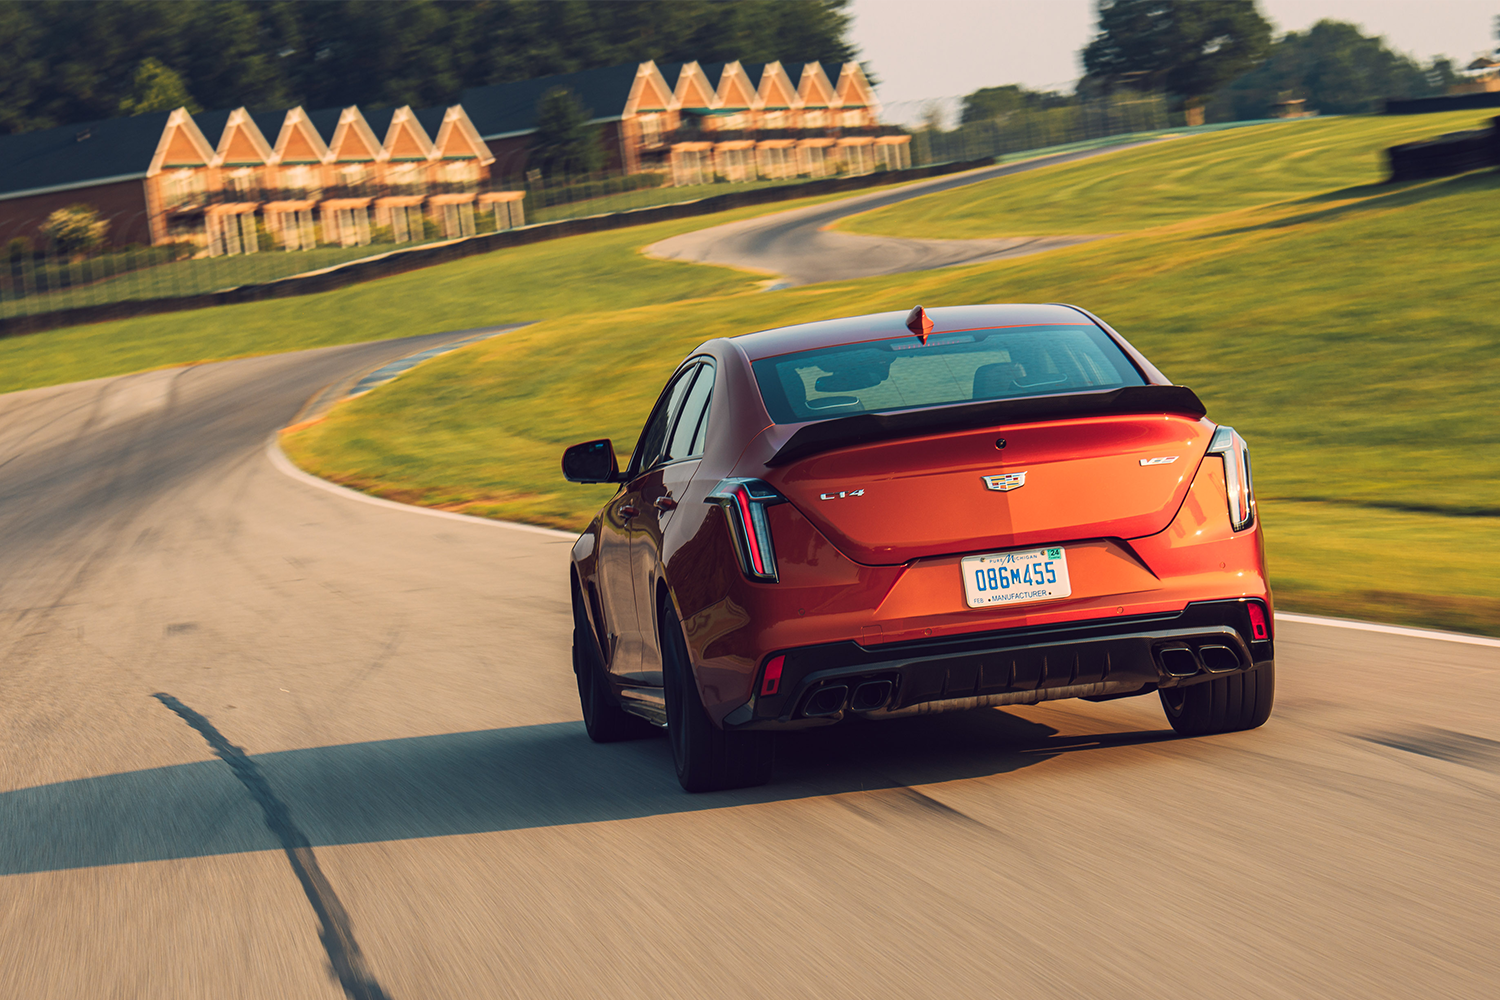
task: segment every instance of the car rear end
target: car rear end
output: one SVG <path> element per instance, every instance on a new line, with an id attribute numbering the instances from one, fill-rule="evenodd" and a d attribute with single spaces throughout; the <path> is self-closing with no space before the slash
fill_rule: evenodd
<path id="1" fill-rule="evenodd" d="M 707 669 L 731 659 L 754 668 L 750 698 L 722 716 L 725 725 L 781 728 L 827 723 L 854 712 L 874 718 L 1072 697 L 1105 699 L 1273 674 L 1272 611 L 1246 445 L 1233 430 L 1210 423 L 1195 395 L 1169 383 L 1112 331 L 1085 313 L 1060 307 L 1019 317 L 1001 307 L 932 311 L 938 329 L 926 337 L 908 335 L 881 316 L 843 342 L 794 351 L 795 338 L 742 341 L 771 422 L 713 497 L 743 571 L 730 601 L 753 624 L 698 652 Z"/>

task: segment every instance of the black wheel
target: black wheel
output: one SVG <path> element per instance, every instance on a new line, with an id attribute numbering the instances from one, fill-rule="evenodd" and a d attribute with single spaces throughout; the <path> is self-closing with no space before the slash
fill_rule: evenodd
<path id="1" fill-rule="evenodd" d="M 601 655 L 591 627 L 579 601 L 575 597 L 572 651 L 573 666 L 577 681 L 582 712 L 588 736 L 596 743 L 605 743 L 647 738 L 657 735 L 658 730 L 647 721 L 624 711 L 619 705 L 608 684 Z"/>
<path id="2" fill-rule="evenodd" d="M 1177 688 L 1161 689 L 1159 693 L 1168 721 L 1177 733 L 1193 736 L 1253 729 L 1265 723 L 1272 712 L 1275 682 L 1274 664 L 1267 664 L 1246 672 Z"/>
<path id="3" fill-rule="evenodd" d="M 699 792 L 761 785 L 770 780 L 774 759 L 774 734 L 769 732 L 730 732 L 714 725 L 703 706 L 692 672 L 685 640 L 675 612 L 669 607 L 662 612 L 660 622 L 661 644 L 669 740 L 679 781 L 686 791 Z"/>

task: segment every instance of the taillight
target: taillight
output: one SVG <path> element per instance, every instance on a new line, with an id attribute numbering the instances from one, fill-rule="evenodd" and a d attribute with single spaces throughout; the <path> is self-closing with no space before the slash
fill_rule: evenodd
<path id="1" fill-rule="evenodd" d="M 778 578 L 775 556 L 766 510 L 770 506 L 787 501 L 766 483 L 757 479 L 736 479 L 724 479 L 706 498 L 706 502 L 718 504 L 724 510 L 742 570 L 749 578 L 763 582 L 776 582 Z"/>
<path id="2" fill-rule="evenodd" d="M 1255 515 L 1255 502 L 1251 477 L 1250 460 L 1246 443 L 1231 427 L 1222 426 L 1216 429 L 1207 453 L 1220 456 L 1224 464 L 1228 509 L 1232 528 L 1237 531 L 1245 529 L 1253 524 Z"/>
<path id="3" fill-rule="evenodd" d="M 1257 601 L 1250 601 L 1247 606 L 1251 627 L 1252 639 L 1256 641 L 1268 640 L 1270 636 L 1268 616 L 1263 605 Z"/>

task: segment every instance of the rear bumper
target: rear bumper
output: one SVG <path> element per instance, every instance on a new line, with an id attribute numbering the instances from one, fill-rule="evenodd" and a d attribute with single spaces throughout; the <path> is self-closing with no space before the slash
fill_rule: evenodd
<path id="1" fill-rule="evenodd" d="M 1192 603 L 1175 614 L 1118 618 L 873 646 L 842 642 L 787 650 L 778 694 L 758 697 L 725 717 L 725 725 L 736 729 L 798 728 L 835 722 L 851 712 L 869 718 L 888 718 L 993 705 L 1018 704 L 1077 697 L 1101 700 L 1208 681 L 1275 661 L 1272 640 L 1253 641 L 1246 599 Z"/>

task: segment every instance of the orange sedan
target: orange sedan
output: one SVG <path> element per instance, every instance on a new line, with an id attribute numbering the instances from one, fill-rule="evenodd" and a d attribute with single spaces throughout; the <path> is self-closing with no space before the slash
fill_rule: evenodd
<path id="1" fill-rule="evenodd" d="M 1097 700 L 1158 693 L 1172 727 L 1187 735 L 1248 729 L 1267 721 L 1274 696 L 1272 609 L 1246 444 L 1233 429 L 1211 423 L 1194 392 L 1171 382 L 1106 323 L 1084 310 L 1065 305 L 986 305 L 859 316 L 709 341 L 693 352 L 669 379 L 623 472 L 607 439 L 576 445 L 564 455 L 563 472 L 573 481 L 616 483 L 618 490 L 573 547 L 570 573 L 575 615 L 574 666 L 589 735 L 599 742 L 638 737 L 666 727 L 683 787 L 699 790 L 765 782 L 772 774 L 775 731 L 834 723 L 852 714 L 874 719 L 1066 698 Z"/>

